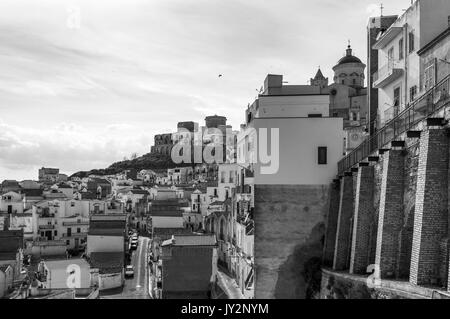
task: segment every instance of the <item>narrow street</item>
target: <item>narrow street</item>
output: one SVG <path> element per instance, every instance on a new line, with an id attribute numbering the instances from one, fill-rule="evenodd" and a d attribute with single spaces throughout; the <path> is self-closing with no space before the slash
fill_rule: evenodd
<path id="1" fill-rule="evenodd" d="M 125 278 L 125 283 L 123 287 L 100 293 L 100 299 L 150 299 L 148 292 L 148 272 L 147 261 L 148 245 L 150 240 L 149 238 L 140 236 L 138 248 L 133 252 L 132 259 L 132 264 L 134 267 L 134 277 L 130 278 Z"/>

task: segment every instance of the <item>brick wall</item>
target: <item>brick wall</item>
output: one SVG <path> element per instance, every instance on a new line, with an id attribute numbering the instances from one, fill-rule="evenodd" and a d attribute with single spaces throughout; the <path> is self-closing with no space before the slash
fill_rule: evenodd
<path id="1" fill-rule="evenodd" d="M 335 249 L 333 265 L 333 269 L 338 270 L 344 270 L 349 268 L 349 264 L 351 241 L 351 230 L 352 218 L 354 210 L 354 196 L 353 192 L 354 188 L 353 184 L 353 176 L 345 176 L 341 178 L 340 195 L 340 200 L 338 218 Z"/>
<path id="2" fill-rule="evenodd" d="M 410 274 L 410 282 L 413 284 L 431 284 L 436 285 L 444 282 L 446 278 L 441 278 L 440 270 L 441 266 L 440 262 L 441 242 L 447 236 L 448 222 L 447 214 L 448 196 L 448 139 L 446 131 L 442 129 L 430 129 L 422 131 L 420 139 L 420 151 L 418 167 L 416 197 L 414 217 L 414 226 Z"/>
<path id="3" fill-rule="evenodd" d="M 340 182 L 336 182 L 331 185 L 330 190 L 330 197 L 328 215 L 327 214 L 326 230 L 324 247 L 323 260 L 323 265 L 327 267 L 332 267 L 333 263 L 335 244 L 336 238 L 337 224 L 339 211 L 340 195 Z"/>
<path id="4" fill-rule="evenodd" d="M 415 200 L 417 179 L 417 173 L 419 153 L 419 147 L 418 139 L 407 139 L 407 146 L 405 150 L 404 163 L 404 197 L 403 201 L 404 205 L 403 218 L 403 224 L 399 236 L 398 260 L 396 274 L 397 278 L 402 279 L 409 279 L 411 255 L 412 241 L 414 221 Z"/>
<path id="5" fill-rule="evenodd" d="M 380 196 L 379 215 L 375 263 L 380 265 L 380 272 L 381 278 L 394 278 L 397 267 L 398 257 L 399 236 L 403 223 L 403 195 L 404 177 L 403 173 L 404 165 L 404 158 L 401 150 L 395 150 L 393 149 L 384 154 L 382 179 Z"/>
<path id="6" fill-rule="evenodd" d="M 356 194 L 354 208 L 353 239 L 351 249 L 350 273 L 362 274 L 366 273 L 367 266 L 369 265 L 370 244 L 371 234 L 371 224 L 373 220 L 373 204 L 374 182 L 374 170 L 373 166 L 364 166 L 358 168 Z"/>

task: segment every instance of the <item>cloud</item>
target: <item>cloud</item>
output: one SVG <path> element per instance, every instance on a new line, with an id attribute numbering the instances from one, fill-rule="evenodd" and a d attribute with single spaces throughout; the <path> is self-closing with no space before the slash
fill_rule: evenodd
<path id="1" fill-rule="evenodd" d="M 375 16 L 379 16 L 380 12 L 380 6 L 379 4 L 371 3 L 366 8 L 366 13 L 367 13 L 369 17 Z"/>
<path id="2" fill-rule="evenodd" d="M 36 169 L 41 166 L 52 166 L 59 167 L 62 172 L 72 173 L 79 170 L 86 170 L 94 168 L 103 168 L 108 166 L 113 162 L 121 159 L 136 151 L 148 152 L 150 137 L 143 134 L 137 134 L 127 125 L 115 127 L 113 135 L 110 131 L 112 127 L 106 127 L 96 135 L 92 135 L 88 130 L 79 125 L 71 123 L 63 123 L 51 128 L 44 130 L 25 129 L 0 122 L 0 173 L 5 169 L 29 170 Z M 120 139 L 115 138 L 120 134 L 128 137 Z"/>
<path id="3" fill-rule="evenodd" d="M 36 177 L 35 168 L 42 166 L 57 166 L 68 172 L 106 166 L 134 152 L 141 154 L 149 151 L 154 134 L 174 131 L 178 121 L 197 121 L 201 126 L 205 116 L 215 113 L 226 116 L 236 130 L 243 121 L 245 108 L 253 99 L 268 73 L 283 74 L 291 84 L 304 84 L 315 74 L 317 65 L 321 65 L 324 75 L 332 78 L 332 66 L 342 55 L 349 39 L 360 58 L 365 59 L 367 14 L 377 6 L 368 0 L 354 1 L 319 0 L 315 1 L 281 0 L 277 1 L 243 0 L 41 0 L 1 0 L 0 8 L 0 176 L 9 178 Z M 73 5 L 80 9 L 80 28 L 67 27 Z M 401 12 L 402 0 L 389 2 L 390 10 Z"/>

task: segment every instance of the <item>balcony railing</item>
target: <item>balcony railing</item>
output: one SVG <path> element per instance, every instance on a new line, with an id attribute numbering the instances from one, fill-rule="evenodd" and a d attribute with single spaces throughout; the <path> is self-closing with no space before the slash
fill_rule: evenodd
<path id="1" fill-rule="evenodd" d="M 382 87 L 394 80 L 396 79 L 403 74 L 403 69 L 400 62 L 392 59 L 390 59 L 389 61 L 376 72 L 374 73 L 373 78 L 373 84 L 374 88 L 377 88 Z"/>
<path id="2" fill-rule="evenodd" d="M 444 79 L 416 100 L 408 107 L 391 120 L 372 136 L 368 138 L 363 142 L 348 155 L 338 162 L 338 174 L 341 175 L 352 167 L 401 135 L 415 126 L 421 121 L 433 116 L 437 112 L 443 109 L 450 104 L 449 92 L 450 86 L 450 75 L 447 75 Z"/>
<path id="3" fill-rule="evenodd" d="M 39 230 L 46 230 L 53 229 L 56 227 L 53 225 L 40 225 L 38 226 Z"/>
<path id="4" fill-rule="evenodd" d="M 67 221 L 63 222 L 63 226 L 70 226 L 85 225 L 89 225 L 89 220 L 82 220 L 78 221 Z"/>

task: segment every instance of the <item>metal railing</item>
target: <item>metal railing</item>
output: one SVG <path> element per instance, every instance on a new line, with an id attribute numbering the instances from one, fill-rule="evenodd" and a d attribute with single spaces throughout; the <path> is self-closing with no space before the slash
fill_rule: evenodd
<path id="1" fill-rule="evenodd" d="M 77 221 L 65 221 L 63 222 L 63 226 L 70 226 L 85 225 L 89 225 L 89 220 L 81 220 Z"/>
<path id="2" fill-rule="evenodd" d="M 86 237 L 88 233 L 86 232 L 72 232 L 71 234 L 65 233 L 62 234 L 62 237 L 65 238 L 83 237 Z"/>
<path id="3" fill-rule="evenodd" d="M 379 80 L 381 80 L 387 77 L 392 73 L 395 68 L 400 69 L 401 65 L 399 61 L 393 59 L 389 59 L 387 63 L 381 67 L 378 71 L 373 74 L 373 81 L 374 83 Z"/>
<path id="4" fill-rule="evenodd" d="M 54 229 L 55 227 L 55 225 L 40 225 L 38 226 L 39 230 Z"/>
<path id="5" fill-rule="evenodd" d="M 437 112 L 441 110 L 450 103 L 449 93 L 450 85 L 450 75 L 448 75 L 432 88 L 410 104 L 406 109 L 401 112 L 386 124 L 372 136 L 363 141 L 361 144 L 345 157 L 338 162 L 338 174 L 341 175 L 346 171 L 384 146 L 415 126 L 421 121 L 427 119 Z"/>

